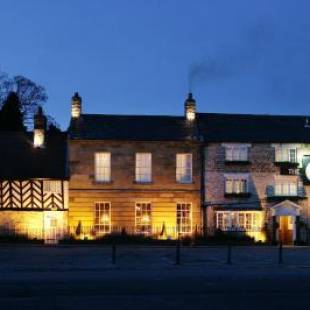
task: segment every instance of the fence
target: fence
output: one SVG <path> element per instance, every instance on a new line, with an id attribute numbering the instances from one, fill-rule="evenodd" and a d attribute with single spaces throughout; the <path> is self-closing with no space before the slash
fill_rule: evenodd
<path id="1" fill-rule="evenodd" d="M 72 238 L 70 239 L 89 240 L 100 239 L 111 236 L 133 236 L 148 239 L 157 239 L 168 240 L 189 238 L 196 239 L 201 239 L 207 236 L 211 237 L 214 236 L 222 238 L 231 237 L 234 239 L 239 238 L 246 238 L 250 239 L 257 231 L 236 230 L 227 232 L 216 230 L 212 228 L 205 229 L 204 227 L 198 225 L 184 232 L 177 226 L 170 226 L 166 225 L 156 226 L 151 226 L 150 229 L 145 229 L 135 226 L 109 226 L 108 229 L 106 227 L 90 226 L 85 226 L 78 224 L 77 226 L 61 227 L 53 227 L 47 228 L 42 226 L 38 227 L 26 225 L 15 225 L 0 226 L 0 239 L 10 238 L 46 240 L 58 240 Z"/>

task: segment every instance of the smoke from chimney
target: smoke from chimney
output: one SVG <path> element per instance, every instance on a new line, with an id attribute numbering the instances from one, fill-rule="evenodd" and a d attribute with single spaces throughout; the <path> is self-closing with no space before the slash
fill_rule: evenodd
<path id="1" fill-rule="evenodd" d="M 214 81 L 214 80 L 231 78 L 235 76 L 247 73 L 251 73 L 256 70 L 259 65 L 264 49 L 268 49 L 268 45 L 272 40 L 273 35 L 268 22 L 264 21 L 261 21 L 253 27 L 244 31 L 238 40 L 234 40 L 232 44 L 223 45 L 212 53 L 208 53 L 202 60 L 195 62 L 191 64 L 188 73 L 188 83 L 189 91 L 191 92 L 202 82 Z"/>

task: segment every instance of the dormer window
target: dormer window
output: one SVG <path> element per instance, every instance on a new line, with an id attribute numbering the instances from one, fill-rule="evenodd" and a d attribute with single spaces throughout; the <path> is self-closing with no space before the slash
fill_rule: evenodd
<path id="1" fill-rule="evenodd" d="M 225 193 L 228 194 L 239 194 L 246 193 L 248 192 L 248 188 L 247 184 L 248 182 L 247 177 L 243 176 L 233 175 L 227 175 L 225 178 Z"/>
<path id="2" fill-rule="evenodd" d="M 223 144 L 223 145 L 225 149 L 225 161 L 228 162 L 248 162 L 248 155 L 249 145 L 247 144 L 236 144 L 230 143 L 232 144 Z"/>

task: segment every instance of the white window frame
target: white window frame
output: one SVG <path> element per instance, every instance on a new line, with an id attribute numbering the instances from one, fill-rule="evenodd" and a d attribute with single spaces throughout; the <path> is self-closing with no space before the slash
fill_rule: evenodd
<path id="1" fill-rule="evenodd" d="M 225 149 L 225 161 L 230 162 L 247 162 L 249 159 L 249 149 L 251 145 L 249 144 L 229 143 L 223 143 L 222 145 Z"/>
<path id="2" fill-rule="evenodd" d="M 43 183 L 43 193 L 48 194 L 46 193 L 53 194 L 61 194 L 62 192 L 62 181 L 58 180 L 44 180 Z"/>
<path id="3" fill-rule="evenodd" d="M 95 174 L 95 178 L 96 182 L 100 182 L 107 183 L 111 182 L 111 153 L 109 152 L 97 152 L 94 154 Z"/>
<path id="4" fill-rule="evenodd" d="M 176 179 L 177 183 L 186 184 L 192 183 L 193 181 L 193 162 L 192 153 L 177 153 L 176 156 Z M 187 166 L 186 157 L 190 157 L 190 165 L 188 168 Z"/>
<path id="5" fill-rule="evenodd" d="M 294 197 L 298 195 L 298 183 L 296 182 L 290 182 L 282 181 L 284 182 L 276 181 L 275 186 L 275 192 L 274 190 L 275 196 L 283 196 Z"/>
<path id="6" fill-rule="evenodd" d="M 249 192 L 249 175 L 247 174 L 224 174 L 224 180 L 225 194 L 248 194 Z M 231 190 L 229 190 L 227 184 L 230 179 L 231 183 L 232 181 Z M 245 189 L 243 192 L 242 188 L 242 184 L 243 180 L 245 183 Z"/>
<path id="7" fill-rule="evenodd" d="M 96 201 L 94 205 L 94 227 L 96 231 L 100 234 L 107 234 L 111 233 L 112 222 L 111 215 L 111 202 L 103 201 Z M 103 212 L 104 217 L 105 218 L 101 219 L 102 215 L 100 213 Z M 97 216 L 97 212 L 99 212 L 99 216 L 98 218 Z M 103 221 L 102 225 L 100 222 L 103 220 Z M 97 207 L 99 207 L 98 211 Z"/>
<path id="8" fill-rule="evenodd" d="M 135 227 L 136 233 L 141 234 L 145 234 L 147 235 L 152 234 L 152 204 L 149 202 L 141 201 L 143 202 L 136 202 L 135 205 Z"/>
<path id="9" fill-rule="evenodd" d="M 225 231 L 238 231 L 253 232 L 257 232 L 261 231 L 263 223 L 262 222 L 262 216 L 260 211 L 216 211 L 216 228 Z"/>
<path id="10" fill-rule="evenodd" d="M 191 234 L 192 232 L 192 203 L 184 202 L 178 202 L 176 205 L 176 230 L 177 234 L 183 235 L 186 234 Z M 183 212 L 189 213 L 189 217 L 188 218 L 189 224 L 183 224 L 184 220 L 186 217 L 183 216 Z M 189 207 L 189 211 L 185 210 L 183 210 L 183 207 Z M 179 210 L 178 206 L 182 206 L 182 210 Z M 180 223 L 179 221 L 180 219 Z"/>
<path id="11" fill-rule="evenodd" d="M 135 181 L 138 183 L 148 183 L 152 182 L 152 153 L 140 152 L 139 152 L 135 154 Z"/>
<path id="12" fill-rule="evenodd" d="M 278 145 L 273 145 L 275 150 L 275 162 L 285 162 L 298 163 L 298 148 L 296 145 L 292 144 L 276 144 Z M 294 152 L 294 155 L 292 156 L 291 150 L 292 151 Z"/>

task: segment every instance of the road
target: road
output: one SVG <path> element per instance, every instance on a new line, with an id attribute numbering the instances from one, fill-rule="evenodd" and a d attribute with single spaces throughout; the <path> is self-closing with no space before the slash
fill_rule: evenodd
<path id="1" fill-rule="evenodd" d="M 232 248 L 232 264 L 226 264 L 227 248 L 181 248 L 181 265 L 175 265 L 175 249 L 160 247 L 117 247 L 116 265 L 111 264 L 111 247 L 64 247 L 0 246 L 0 309 L 85 309 L 89 308 L 112 309 L 263 309 L 301 309 L 308 306 L 310 295 L 310 248 L 284 248 L 283 264 L 279 265 L 277 249 L 265 247 L 248 247 Z"/>

